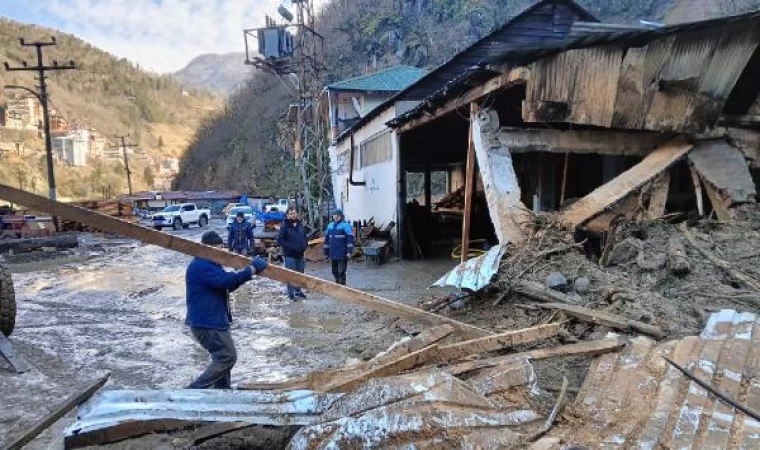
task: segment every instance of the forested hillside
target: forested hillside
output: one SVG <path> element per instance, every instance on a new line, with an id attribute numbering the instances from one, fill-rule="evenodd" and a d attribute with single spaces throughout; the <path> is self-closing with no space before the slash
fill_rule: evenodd
<path id="1" fill-rule="evenodd" d="M 400 64 L 429 68 L 435 67 L 533 3 L 533 0 L 331 0 L 320 10 L 317 29 L 325 37 L 326 83 Z M 195 139 L 181 168 L 178 184 L 180 188 L 235 188 L 282 192 L 295 190 L 290 147 L 277 145 L 279 117 L 284 114 L 292 98 L 285 87 L 269 75 L 257 73 L 250 87 L 242 90 L 234 97 L 233 105 L 223 115 L 209 123 Z M 578 0 L 580 4 L 603 20 L 620 23 L 634 23 L 641 19 L 670 22 L 689 21 L 760 9 L 760 0 Z M 284 161 L 275 171 L 270 167 L 258 167 L 256 161 L 266 165 L 273 160 Z M 279 105 L 266 104 L 276 99 L 281 99 Z M 258 123 L 254 129 L 242 124 Z M 245 166 L 238 165 L 239 161 L 247 161 Z M 268 86 L 263 93 L 260 86 Z"/>
<path id="2" fill-rule="evenodd" d="M 27 41 L 56 39 L 58 45 L 44 48 L 45 63 L 74 61 L 78 69 L 49 73 L 48 79 L 51 104 L 71 124 L 96 131 L 106 136 L 129 133 L 131 138 L 142 147 L 157 165 L 163 156 L 177 157 L 182 156 L 196 130 L 205 119 L 222 105 L 222 97 L 195 90 L 186 90 L 172 77 L 147 73 L 125 59 L 113 56 L 71 35 L 48 29 L 0 18 L 0 60 L 18 68 L 25 61 L 31 65 L 37 63 L 34 48 L 21 47 L 19 37 Z M 126 193 L 126 179 L 123 168 L 116 164 L 93 160 L 89 167 L 80 168 L 58 167 L 60 192 L 65 197 L 100 197 L 103 188 L 110 186 L 114 194 Z M 37 159 L 44 149 L 44 141 L 36 136 L 19 134 L 29 152 L 26 157 L 16 158 L 10 154 L 8 163 L 0 166 L 0 182 L 19 184 L 19 177 L 26 180 L 26 188 L 46 192 L 45 164 Z M 37 85 L 33 72 L 8 72 L 0 69 L 0 86 L 9 84 L 33 87 Z M 136 161 L 132 169 L 135 174 L 133 180 L 137 188 L 149 188 L 150 174 L 156 172 L 155 165 Z M 4 103 L 8 96 L 20 91 L 0 90 L 0 104 Z M 3 134 L 4 138 L 17 139 L 18 137 Z"/>

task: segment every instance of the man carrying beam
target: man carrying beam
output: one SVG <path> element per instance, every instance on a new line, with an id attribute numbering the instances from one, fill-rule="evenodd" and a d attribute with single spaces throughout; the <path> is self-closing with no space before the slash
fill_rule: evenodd
<path id="1" fill-rule="evenodd" d="M 237 360 L 236 349 L 229 330 L 232 319 L 229 301 L 229 294 L 251 279 L 255 270 L 257 274 L 267 268 L 267 262 L 258 256 L 253 259 L 251 266 L 232 273 L 224 270 L 220 264 L 200 257 L 194 258 L 186 270 L 186 292 L 187 314 L 185 323 L 189 326 L 193 335 L 200 345 L 210 354 L 212 361 L 200 376 L 187 387 L 191 389 L 231 389 L 231 370 Z M 223 248 L 224 243 L 220 235 L 212 230 L 202 235 L 201 244 Z"/>

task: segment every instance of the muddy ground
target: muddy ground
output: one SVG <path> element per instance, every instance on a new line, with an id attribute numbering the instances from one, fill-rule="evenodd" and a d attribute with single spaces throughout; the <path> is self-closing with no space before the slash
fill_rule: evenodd
<path id="1" fill-rule="evenodd" d="M 192 339 L 183 323 L 185 312 L 184 270 L 191 258 L 170 251 L 124 239 L 83 234 L 80 248 L 62 255 L 26 255 L 9 258 L 17 293 L 18 309 L 17 326 L 12 338 L 18 352 L 34 369 L 20 376 L 12 374 L 3 361 L 0 365 L 0 436 L 6 436 L 31 423 L 78 387 L 106 371 L 111 371 L 111 378 L 105 389 L 132 388 L 176 388 L 185 386 L 202 370 L 207 361 L 207 355 Z M 312 293 L 307 300 L 294 303 L 286 298 L 283 285 L 264 279 L 255 279 L 234 294 L 234 323 L 232 331 L 238 350 L 238 362 L 233 372 L 233 383 L 278 380 L 325 368 L 343 366 L 349 359 L 371 357 L 405 335 L 403 327 L 392 327 L 393 319 Z M 349 267 L 347 284 L 379 295 L 413 304 L 422 296 L 429 294 L 426 287 L 455 264 L 452 260 L 429 262 L 396 262 L 377 267 L 354 261 Z M 61 448 L 62 430 L 74 420 L 70 415 L 35 440 L 28 449 Z M 308 264 L 306 273 L 331 279 L 328 264 Z M 202 230 L 195 228 L 178 232 L 183 237 L 199 240 Z M 225 225 L 220 221 L 211 225 L 220 229 Z"/>

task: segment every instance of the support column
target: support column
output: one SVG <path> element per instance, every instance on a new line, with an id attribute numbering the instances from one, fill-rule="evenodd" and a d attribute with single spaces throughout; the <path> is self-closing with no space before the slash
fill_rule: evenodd
<path id="1" fill-rule="evenodd" d="M 464 208 L 463 219 L 463 226 L 461 244 L 461 262 L 463 263 L 468 259 L 469 249 L 469 240 L 471 219 L 472 203 L 472 195 L 475 182 L 474 176 L 475 174 L 475 152 L 473 138 L 473 124 L 476 119 L 476 115 L 479 109 L 478 105 L 473 102 L 470 105 L 470 123 L 466 164 L 465 175 Z"/>
<path id="2" fill-rule="evenodd" d="M 431 198 L 432 200 L 431 168 L 428 164 L 425 168 L 424 177 L 424 189 L 425 205 L 428 212 L 432 212 Z"/>

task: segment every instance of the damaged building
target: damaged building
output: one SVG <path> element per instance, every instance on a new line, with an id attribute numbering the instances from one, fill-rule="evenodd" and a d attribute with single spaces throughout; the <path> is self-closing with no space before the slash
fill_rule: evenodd
<path id="1" fill-rule="evenodd" d="M 395 210 L 397 251 L 407 257 L 434 255 L 437 248 L 450 249 L 461 240 L 462 221 L 471 220 L 470 240 L 484 239 L 490 245 L 522 241 L 526 225 L 537 212 L 554 212 L 564 225 L 604 237 L 618 218 L 655 218 L 670 214 L 710 216 L 726 221 L 737 218 L 736 205 L 755 202 L 757 169 L 760 57 L 760 14 L 756 13 L 657 28 L 630 27 L 600 23 L 572 2 L 546 1 L 537 4 L 373 110 L 336 139 L 337 144 L 352 139 L 355 154 L 364 141 L 355 137 L 389 131 L 393 145 L 392 161 L 395 166 L 395 198 L 364 203 L 360 217 L 349 208 L 353 193 L 369 190 L 373 186 L 349 184 L 344 206 L 354 221 L 374 217 L 376 210 Z M 474 160 L 472 214 L 464 217 L 468 154 Z M 442 201 L 434 203 L 435 173 L 446 173 Z M 386 113 L 389 107 L 403 101 L 417 101 L 417 105 L 400 115 Z M 424 196 L 408 195 L 415 174 L 422 174 Z M 348 178 L 361 179 L 361 171 L 353 170 Z"/>

